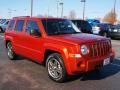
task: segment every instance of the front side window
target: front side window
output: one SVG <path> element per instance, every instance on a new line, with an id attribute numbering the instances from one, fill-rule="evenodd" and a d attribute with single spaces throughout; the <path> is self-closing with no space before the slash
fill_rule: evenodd
<path id="1" fill-rule="evenodd" d="M 80 31 L 71 21 L 67 20 L 59 20 L 52 19 L 48 20 L 42 20 L 43 25 L 47 34 L 50 35 L 63 34 L 69 34 L 80 33 Z"/>
<path id="2" fill-rule="evenodd" d="M 24 24 L 24 20 L 17 20 L 15 28 L 15 31 L 20 32 L 22 32 Z"/>
<path id="3" fill-rule="evenodd" d="M 36 21 L 29 20 L 27 23 L 26 30 L 26 32 L 30 34 L 31 29 L 32 30 L 35 30 L 39 32 L 40 32 L 39 27 Z"/>
<path id="4" fill-rule="evenodd" d="M 8 27 L 8 30 L 12 30 L 14 25 L 14 22 L 16 21 L 12 20 L 11 20 Z"/>

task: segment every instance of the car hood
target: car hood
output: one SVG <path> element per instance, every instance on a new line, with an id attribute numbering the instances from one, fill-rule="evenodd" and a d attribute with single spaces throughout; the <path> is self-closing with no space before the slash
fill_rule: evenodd
<path id="1" fill-rule="evenodd" d="M 57 40 L 58 41 L 65 42 L 78 44 L 83 43 L 94 42 L 99 41 L 97 42 L 102 41 L 107 39 L 107 38 L 95 35 L 89 34 L 79 33 L 81 34 L 71 34 L 57 35 L 51 36 L 48 38 L 56 41 Z"/>

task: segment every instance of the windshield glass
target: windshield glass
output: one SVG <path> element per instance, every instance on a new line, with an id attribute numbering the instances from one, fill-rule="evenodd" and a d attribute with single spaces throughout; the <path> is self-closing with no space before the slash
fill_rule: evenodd
<path id="1" fill-rule="evenodd" d="M 62 34 L 69 34 L 80 33 L 80 31 L 71 21 L 67 20 L 60 20 L 62 19 L 57 20 L 53 19 L 48 19 L 50 20 L 42 20 L 42 22 L 44 26 L 45 30 L 47 34 L 47 35 L 51 35 Z"/>
<path id="2" fill-rule="evenodd" d="M 82 29 L 85 30 L 83 29 L 91 30 L 92 28 L 90 24 L 86 21 L 78 20 L 72 20 L 74 24 L 78 26 L 80 29 L 81 27 L 81 31 Z"/>

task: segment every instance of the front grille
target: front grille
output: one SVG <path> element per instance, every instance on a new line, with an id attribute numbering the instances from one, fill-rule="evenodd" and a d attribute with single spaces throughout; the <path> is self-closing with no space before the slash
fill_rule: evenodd
<path id="1" fill-rule="evenodd" d="M 91 44 L 89 45 L 90 51 L 90 56 L 93 57 L 103 56 L 107 55 L 110 51 L 111 45 L 109 41 L 101 41 L 103 42 L 94 43 L 96 44 Z"/>

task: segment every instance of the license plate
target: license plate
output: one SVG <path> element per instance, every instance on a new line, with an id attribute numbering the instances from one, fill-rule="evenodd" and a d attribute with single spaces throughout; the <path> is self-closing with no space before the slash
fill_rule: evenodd
<path id="1" fill-rule="evenodd" d="M 108 59 L 104 59 L 103 64 L 103 66 L 110 64 L 110 58 L 106 58 Z"/>
<path id="2" fill-rule="evenodd" d="M 114 32 L 117 32 L 119 30 L 115 29 Z"/>

